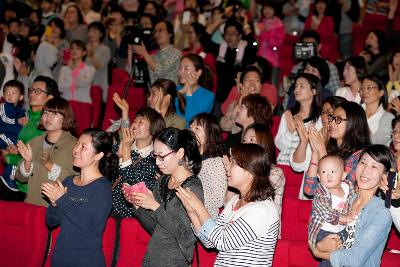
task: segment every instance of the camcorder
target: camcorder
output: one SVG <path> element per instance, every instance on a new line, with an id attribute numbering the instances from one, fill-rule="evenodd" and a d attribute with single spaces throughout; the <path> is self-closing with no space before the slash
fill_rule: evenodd
<path id="1" fill-rule="evenodd" d="M 129 45 L 139 45 L 144 44 L 147 50 L 151 50 L 153 40 L 152 36 L 153 30 L 149 28 L 141 28 L 137 26 L 126 26 L 125 29 L 125 36 L 126 40 Z"/>
<path id="2" fill-rule="evenodd" d="M 294 47 L 293 54 L 294 52 L 294 58 L 297 60 L 305 60 L 311 57 L 316 56 L 317 56 L 317 48 L 315 43 L 296 43 Z"/>

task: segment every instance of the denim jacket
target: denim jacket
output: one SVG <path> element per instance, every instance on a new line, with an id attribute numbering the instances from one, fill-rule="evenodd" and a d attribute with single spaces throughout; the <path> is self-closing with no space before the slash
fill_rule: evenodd
<path id="1" fill-rule="evenodd" d="M 380 198 L 374 196 L 363 209 L 356 226 L 355 233 L 355 241 L 350 250 L 343 249 L 332 252 L 330 256 L 330 261 L 333 267 L 346 266 L 354 267 L 358 266 L 369 267 L 373 267 L 380 266 L 382 254 L 388 237 L 392 222 L 390 211 L 384 207 L 384 201 Z"/>

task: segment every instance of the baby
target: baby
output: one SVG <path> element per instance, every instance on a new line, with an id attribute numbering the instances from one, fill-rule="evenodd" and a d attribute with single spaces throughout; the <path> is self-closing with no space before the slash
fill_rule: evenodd
<path id="1" fill-rule="evenodd" d="M 345 230 L 346 224 L 354 220 L 356 216 L 355 214 L 348 214 L 349 210 L 348 200 L 354 197 L 354 187 L 352 183 L 346 180 L 346 173 L 344 170 L 344 163 L 343 159 L 335 155 L 326 155 L 319 161 L 318 168 L 318 176 L 320 180 L 320 183 L 317 188 L 312 204 L 312 208 L 308 231 L 308 238 L 309 244 L 312 249 L 315 249 L 317 243 L 330 233 L 338 234 L 342 240 L 343 243 L 346 238 L 346 232 Z"/>
<path id="2" fill-rule="evenodd" d="M 26 120 L 26 112 L 20 103 L 24 97 L 24 85 L 18 81 L 14 80 L 10 80 L 4 84 L 3 91 L 3 97 L 5 102 L 0 104 L 0 148 L 3 152 L 3 155 L 7 154 L 7 150 L 9 149 L 9 146 L 15 145 L 17 141 L 18 135 L 23 125 Z M 13 178 L 13 173 L 15 173 L 15 170 L 6 167 L 4 171 L 3 176 L 0 177 L 3 182 L 10 190 L 17 191 L 15 182 Z"/>

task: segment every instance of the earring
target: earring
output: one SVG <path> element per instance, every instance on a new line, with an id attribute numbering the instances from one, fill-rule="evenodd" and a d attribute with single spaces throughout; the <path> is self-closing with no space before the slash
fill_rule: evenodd
<path id="1" fill-rule="evenodd" d="M 184 163 L 182 159 L 179 159 L 178 161 L 178 165 L 181 166 L 183 166 Z"/>

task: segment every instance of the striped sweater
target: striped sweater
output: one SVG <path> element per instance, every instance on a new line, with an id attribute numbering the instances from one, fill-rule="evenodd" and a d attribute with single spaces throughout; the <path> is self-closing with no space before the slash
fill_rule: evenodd
<path id="1" fill-rule="evenodd" d="M 224 210 L 215 220 L 210 218 L 206 221 L 197 235 L 206 247 L 213 247 L 220 250 L 214 266 L 272 266 L 272 262 L 280 224 L 278 209 L 273 201 L 268 200 L 249 203 L 238 210 L 233 209 L 235 203 L 238 199 L 237 195 L 229 201 Z"/>

